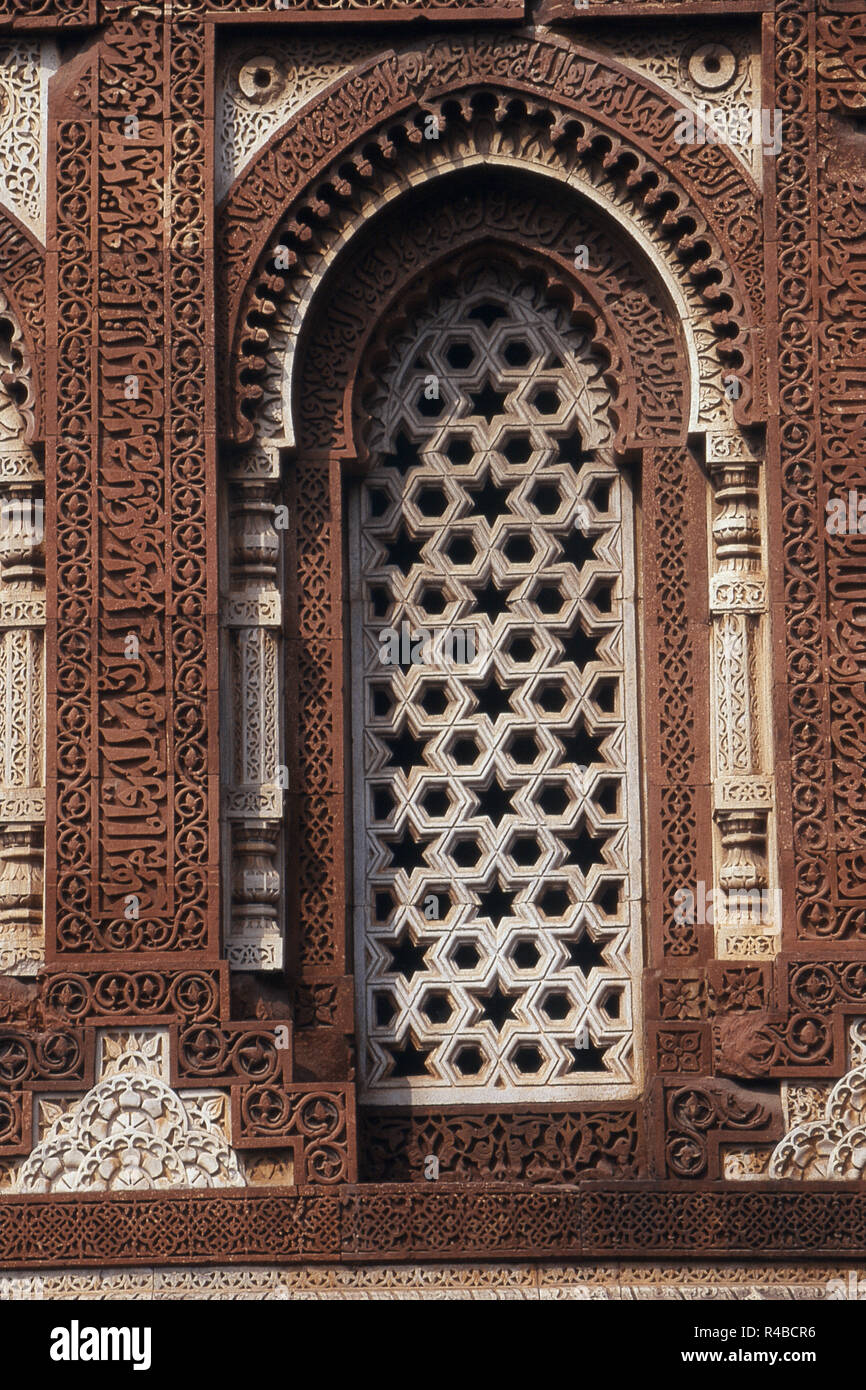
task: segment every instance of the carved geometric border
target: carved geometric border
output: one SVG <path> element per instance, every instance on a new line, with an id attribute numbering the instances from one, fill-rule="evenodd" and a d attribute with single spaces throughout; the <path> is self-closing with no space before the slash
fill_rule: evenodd
<path id="1" fill-rule="evenodd" d="M 583 0 L 579 7 L 575 7 L 573 0 L 543 0 L 538 16 L 538 23 L 583 22 L 594 19 L 611 17 L 624 18 L 705 16 L 727 17 L 734 14 L 759 12 L 770 8 L 766 0 Z"/>
<path id="2" fill-rule="evenodd" d="M 366 0 L 308 0 L 292 0 L 288 5 L 282 0 L 207 0 L 203 6 L 200 0 L 182 0 L 177 9 L 197 10 L 205 21 L 230 24 L 267 20 L 270 24 L 332 22 L 339 20 L 361 20 L 365 22 L 410 20 L 421 15 L 429 22 L 508 20 L 522 20 L 524 13 L 523 0 Z"/>
<path id="3" fill-rule="evenodd" d="M 677 1185 L 617 1183 L 532 1190 L 523 1185 L 492 1184 L 479 1187 L 389 1184 L 342 1188 L 329 1193 L 308 1189 L 134 1197 L 100 1194 L 84 1197 L 13 1197 L 0 1199 L 0 1269 L 148 1264 L 157 1250 L 160 1261 L 169 1265 L 203 1261 L 237 1264 L 295 1264 L 313 1260 L 354 1263 L 446 1258 L 461 1262 L 484 1258 L 586 1258 L 615 1255 L 784 1259 L 866 1254 L 866 1190 L 843 1185 L 749 1184 L 748 1189 L 713 1184 L 698 1191 Z"/>
<path id="4" fill-rule="evenodd" d="M 105 1297 L 163 1300 L 202 1300 L 249 1299 L 277 1301 L 345 1298 L 418 1300 L 447 1297 L 537 1301 L 567 1299 L 590 1300 L 703 1300 L 709 1297 L 744 1300 L 806 1299 L 821 1300 L 844 1297 L 862 1274 L 862 1266 L 838 1258 L 831 1262 L 719 1262 L 700 1259 L 683 1263 L 609 1258 L 604 1261 L 532 1262 L 527 1261 L 387 1263 L 202 1266 L 186 1267 L 153 1265 L 131 1269 L 111 1267 L 88 1270 L 42 1269 L 37 1273 L 11 1272 L 0 1279 L 0 1299 L 47 1301 Z M 219 1344 L 214 1342 L 214 1357 L 221 1355 Z"/>

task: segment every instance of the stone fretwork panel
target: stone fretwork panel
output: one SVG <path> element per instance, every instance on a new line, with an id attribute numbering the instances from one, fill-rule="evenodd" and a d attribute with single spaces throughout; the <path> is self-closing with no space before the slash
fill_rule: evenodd
<path id="1" fill-rule="evenodd" d="M 48 125 L 48 83 L 58 64 L 57 51 L 53 43 L 24 38 L 14 43 L 0 43 L 0 203 L 12 213 L 36 239 L 44 243 L 46 232 L 46 204 Z"/>
<path id="2" fill-rule="evenodd" d="M 635 1047 L 635 975 L 640 956 L 632 511 L 629 489 L 606 448 L 605 393 L 588 358 L 587 339 L 515 269 L 474 267 L 453 293 L 443 290 L 394 345 L 384 390 L 371 407 L 371 467 L 356 497 L 352 546 L 354 602 L 357 962 L 365 1096 L 439 1100 L 495 1101 L 630 1093 L 640 1077 Z"/>

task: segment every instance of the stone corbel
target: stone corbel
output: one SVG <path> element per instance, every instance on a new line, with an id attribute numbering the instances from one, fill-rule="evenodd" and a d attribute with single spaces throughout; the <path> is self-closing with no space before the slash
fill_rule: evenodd
<path id="1" fill-rule="evenodd" d="M 226 755 L 224 806 L 229 872 L 228 911 L 225 946 L 230 966 L 236 970 L 280 970 L 284 962 L 283 823 L 284 796 L 282 722 L 280 543 L 274 520 L 280 485 L 279 451 L 255 449 L 233 459 L 228 472 L 228 555 L 229 591 L 223 603 L 222 623 L 226 636 L 224 666 L 229 726 L 224 732 Z"/>
<path id="2" fill-rule="evenodd" d="M 774 954 L 779 927 L 775 896 L 770 891 L 769 854 L 770 817 L 773 804 L 765 714 L 768 695 L 764 675 L 764 651 L 768 605 L 760 529 L 760 456 L 740 432 L 710 432 L 707 437 L 707 461 L 713 485 L 710 605 L 712 625 L 714 818 L 718 828 L 716 924 L 716 954 L 723 957 Z"/>
<path id="3" fill-rule="evenodd" d="M 15 407 L 10 403 L 0 422 L 0 974 L 35 976 L 44 961 L 43 895 L 45 795 L 44 644 L 45 615 L 44 509 L 44 473 L 31 448 L 23 442 L 24 422 L 14 432 L 6 430 Z"/>

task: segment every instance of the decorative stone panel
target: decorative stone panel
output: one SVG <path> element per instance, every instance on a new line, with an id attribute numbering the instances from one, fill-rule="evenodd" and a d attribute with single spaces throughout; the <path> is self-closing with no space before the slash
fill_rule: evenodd
<path id="1" fill-rule="evenodd" d="M 44 243 L 46 239 L 47 183 L 48 175 L 48 82 L 60 62 L 54 43 L 33 38 L 23 38 L 13 43 L 0 43 L 0 204 L 8 208 L 37 240 Z"/>
<path id="2" fill-rule="evenodd" d="M 282 750 L 282 619 L 280 539 L 275 526 L 275 506 L 279 491 L 280 467 L 278 451 L 258 450 L 235 459 L 227 471 L 229 591 L 221 606 L 225 648 L 223 751 L 225 768 L 223 800 L 227 873 L 225 950 L 234 970 L 280 970 L 284 964 L 284 894 L 282 820 L 286 770 Z"/>

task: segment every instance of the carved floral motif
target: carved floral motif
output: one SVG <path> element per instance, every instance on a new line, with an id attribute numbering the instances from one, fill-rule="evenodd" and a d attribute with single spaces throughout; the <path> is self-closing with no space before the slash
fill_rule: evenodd
<path id="1" fill-rule="evenodd" d="M 20 1192 L 119 1191 L 153 1189 L 244 1186 L 244 1176 L 225 1133 L 225 1096 L 190 1092 L 181 1096 L 168 1085 L 167 1032 L 101 1036 L 102 1064 L 96 1085 L 79 1101 L 71 1105 L 68 1100 L 53 1103 L 44 1096 L 38 1101 L 44 1133 L 18 1173 L 15 1189 Z"/>
<path id="2" fill-rule="evenodd" d="M 851 1027 L 851 1069 L 830 1088 L 787 1088 L 787 1117 L 791 1127 L 772 1151 L 767 1174 L 774 1179 L 863 1181 L 866 1170 L 866 1056 L 864 1052 L 866 1025 L 859 1021 Z"/>
<path id="3" fill-rule="evenodd" d="M 0 42 L 0 200 L 41 243 L 46 239 L 47 173 L 47 117 L 48 81 L 59 63 L 54 44 L 31 39 L 9 44 Z"/>

